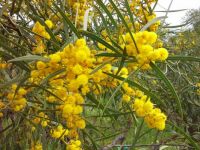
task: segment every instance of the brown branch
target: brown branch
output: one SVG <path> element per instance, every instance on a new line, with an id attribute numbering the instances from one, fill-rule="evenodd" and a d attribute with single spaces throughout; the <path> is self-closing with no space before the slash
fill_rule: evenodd
<path id="1" fill-rule="evenodd" d="M 13 0 L 12 5 L 10 12 L 10 16 L 12 16 L 14 13 L 16 0 Z"/>

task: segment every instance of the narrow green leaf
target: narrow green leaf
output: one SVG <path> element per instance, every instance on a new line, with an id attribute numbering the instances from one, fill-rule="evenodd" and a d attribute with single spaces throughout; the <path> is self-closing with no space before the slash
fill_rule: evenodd
<path id="1" fill-rule="evenodd" d="M 59 43 L 53 33 L 48 27 L 46 24 L 40 17 L 29 13 L 29 17 L 30 17 L 34 20 L 38 21 L 41 25 L 45 26 L 46 31 L 47 31 L 50 36 L 52 41 L 54 41 L 51 43 L 55 46 L 56 50 L 60 50 L 60 47 L 58 43 Z"/>
<path id="2" fill-rule="evenodd" d="M 41 84 L 45 84 L 48 80 L 64 72 L 65 71 L 67 70 L 64 68 L 61 69 L 56 71 L 50 74 L 45 78 L 41 81 Z"/>
<path id="3" fill-rule="evenodd" d="M 189 135 L 184 131 L 182 131 L 184 130 L 174 124 L 173 122 L 167 121 L 167 125 L 168 124 L 174 128 L 175 128 L 177 132 L 183 135 L 191 144 L 196 150 L 200 150 L 200 147 L 198 143 L 194 141 L 190 135 Z"/>
<path id="4" fill-rule="evenodd" d="M 88 133 L 84 130 L 81 131 L 89 138 L 92 143 L 93 147 L 93 150 L 97 150 L 98 148 L 95 141 L 93 139 L 90 135 L 89 133 Z"/>
<path id="5" fill-rule="evenodd" d="M 18 73 L 20 74 L 16 74 L 18 75 L 16 76 L 12 79 L 8 81 L 3 84 L 0 84 L 0 88 L 4 88 L 13 84 L 16 83 L 22 79 L 22 72 Z"/>
<path id="6" fill-rule="evenodd" d="M 159 16 L 161 17 L 157 17 L 148 22 L 146 25 L 144 25 L 140 31 L 144 31 L 148 29 L 151 25 L 162 19 L 168 18 L 165 16 Z"/>
<path id="7" fill-rule="evenodd" d="M 6 40 L 6 41 L 11 43 L 15 45 L 20 48 L 26 52 L 28 51 L 30 51 L 21 45 L 15 42 L 15 40 L 12 40 L 0 34 L 0 39 L 2 40 Z"/>
<path id="8" fill-rule="evenodd" d="M 42 61 L 47 62 L 49 61 L 49 58 L 41 57 L 43 56 L 33 55 L 27 55 L 25 56 L 19 57 L 9 60 L 8 62 L 24 61 L 40 61 L 38 60 Z"/>
<path id="9" fill-rule="evenodd" d="M 66 21 L 70 28 L 75 34 L 78 38 L 82 38 L 81 37 L 78 31 L 74 25 L 70 20 L 65 14 L 63 11 L 64 10 L 62 10 L 58 7 L 56 3 L 53 3 L 53 4 L 57 10 L 61 15 L 65 21 Z"/>
<path id="10" fill-rule="evenodd" d="M 123 48 L 117 43 L 112 39 L 110 35 L 111 35 L 111 33 L 109 29 L 112 27 L 108 26 L 108 23 L 102 13 L 98 7 L 94 6 L 98 11 L 102 20 L 102 21 L 107 33 L 108 33 L 108 37 L 114 46 L 121 50 L 122 52 L 123 50 Z"/>
<path id="11" fill-rule="evenodd" d="M 96 1 L 98 4 L 105 12 L 108 16 L 110 20 L 115 27 L 116 28 L 117 28 L 117 24 L 112 15 L 105 4 L 101 1 L 103 0 L 96 0 Z"/>
<path id="12" fill-rule="evenodd" d="M 128 25 L 125 20 L 124 18 L 125 18 L 120 11 L 113 1 L 114 0 L 109 0 L 109 1 L 115 10 L 118 16 L 121 20 L 124 25 L 129 33 L 131 37 L 131 38 L 133 41 L 137 51 L 138 51 L 138 48 L 136 42 L 130 29 L 128 26 Z"/>
<path id="13" fill-rule="evenodd" d="M 135 112 L 133 111 L 129 111 L 127 112 L 115 113 L 99 116 L 101 115 L 96 116 L 98 115 L 88 116 L 87 117 L 87 118 L 92 117 L 112 117 L 110 116 L 114 117 L 113 116 L 115 117 L 123 115 L 126 116 L 127 114 L 131 114 Z"/>
<path id="14" fill-rule="evenodd" d="M 85 120 L 87 125 L 86 124 L 86 128 L 91 130 L 92 129 L 101 134 L 102 135 L 104 135 L 104 133 L 100 131 L 100 130 L 87 120 Z"/>
<path id="15" fill-rule="evenodd" d="M 127 79 L 126 81 L 129 85 L 134 87 L 140 90 L 146 94 L 146 95 L 150 97 L 156 102 L 164 107 L 166 107 L 166 104 L 161 100 L 153 93 L 144 87 L 140 85 L 132 80 Z M 108 74 L 107 72 L 108 75 L 114 78 L 118 79 L 122 81 L 124 81 L 125 78 L 123 78 L 119 76 L 117 76 L 113 74 Z"/>
<path id="16" fill-rule="evenodd" d="M 97 106 L 95 107 L 101 108 L 99 109 L 104 110 L 105 109 L 105 112 L 108 114 L 110 114 L 110 112 L 115 112 L 116 114 L 116 111 L 111 109 L 112 108 L 106 108 L 106 110 L 104 107 L 101 103 L 98 103 L 100 102 L 91 95 L 92 94 L 87 94 L 86 96 L 88 99 L 89 100 Z"/>
<path id="17" fill-rule="evenodd" d="M 188 10 L 186 9 L 180 9 L 178 10 L 168 10 L 164 11 L 166 10 L 158 11 L 153 11 L 156 12 L 168 12 L 169 13 L 174 12 L 178 12 Z"/>
<path id="18" fill-rule="evenodd" d="M 104 66 L 109 63 L 114 59 L 110 60 L 107 60 L 105 61 L 100 65 L 94 69 L 93 69 L 91 73 L 90 71 L 90 74 L 94 74 L 96 72 L 100 69 L 104 67 Z"/>
<path id="19" fill-rule="evenodd" d="M 118 54 L 120 54 L 118 50 L 104 40 L 97 35 L 91 32 L 80 30 L 80 33 L 83 34 L 83 35 L 88 37 L 95 41 L 96 41 L 102 44 L 113 51 Z"/>
<path id="20" fill-rule="evenodd" d="M 118 133 L 111 134 L 97 139 L 94 141 L 100 141 L 105 140 L 110 138 L 115 137 L 118 135 L 122 134 L 124 132 L 116 132 Z"/>
<path id="21" fill-rule="evenodd" d="M 184 23 L 186 24 L 182 24 L 173 26 L 163 26 L 163 28 L 177 28 L 185 26 L 189 24 L 190 23 Z"/>
<path id="22" fill-rule="evenodd" d="M 175 60 L 180 61 L 178 60 L 185 61 L 193 61 L 200 62 L 200 57 L 188 56 L 181 56 L 175 55 L 177 56 L 169 56 L 167 60 Z"/>
<path id="23" fill-rule="evenodd" d="M 8 51 L 9 52 L 15 56 L 20 56 L 14 51 L 13 50 L 13 49 L 3 43 L 4 42 L 0 40 L 0 47 L 2 47 L 4 51 Z M 20 67 L 20 68 L 26 70 L 26 71 L 30 71 L 28 64 L 24 62 L 17 62 L 14 64 Z M 14 57 L 9 54 L 5 52 L 5 53 L 3 51 L 0 51 L 0 53 L 4 55 L 5 54 L 7 56 L 11 57 L 9 58 L 11 59 Z"/>
<path id="24" fill-rule="evenodd" d="M 103 57 L 101 56 L 106 57 L 116 57 L 114 58 L 119 57 L 123 57 L 123 55 L 122 54 L 110 53 L 100 53 L 98 54 L 94 55 L 98 57 Z"/>
<path id="25" fill-rule="evenodd" d="M 123 53 L 123 57 L 121 57 L 121 60 L 116 74 L 117 76 L 119 72 L 120 72 L 124 65 L 126 58 L 126 50 L 124 49 Z"/>
<path id="26" fill-rule="evenodd" d="M 32 84 L 28 86 L 31 87 L 35 87 L 43 90 L 56 98 L 61 101 L 64 102 L 62 99 L 53 93 L 51 91 L 47 90 L 47 88 L 41 85 Z"/>
<path id="27" fill-rule="evenodd" d="M 183 112 L 180 99 L 179 98 L 178 94 L 177 94 L 173 85 L 164 74 L 160 69 L 160 68 L 155 65 L 154 63 L 150 63 L 150 65 L 152 68 L 156 73 L 164 82 L 167 86 L 173 95 L 175 99 L 176 103 L 178 107 L 178 111 L 182 118 L 183 118 Z"/>
<path id="28" fill-rule="evenodd" d="M 135 22 L 133 17 L 133 13 L 131 11 L 130 6 L 128 0 L 125 0 L 125 6 L 129 15 L 130 19 L 131 22 L 134 29 L 135 30 L 136 30 L 134 22 Z"/>

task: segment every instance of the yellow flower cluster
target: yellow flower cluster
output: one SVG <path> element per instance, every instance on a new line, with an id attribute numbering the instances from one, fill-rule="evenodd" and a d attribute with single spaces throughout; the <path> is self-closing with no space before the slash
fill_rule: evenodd
<path id="1" fill-rule="evenodd" d="M 3 103 L 1 99 L 0 102 L 0 111 L 4 109 L 5 106 L 4 101 Z M 1 111 L 0 113 L 0 118 L 4 117 L 3 116 L 3 113 Z"/>
<path id="2" fill-rule="evenodd" d="M 155 32 L 158 28 L 160 24 L 160 21 L 158 21 L 154 23 L 149 27 L 149 30 Z M 156 15 L 154 12 L 153 14 L 149 14 L 146 18 L 147 18 L 147 22 L 149 22 L 153 20 L 155 17 L 156 19 Z"/>
<path id="3" fill-rule="evenodd" d="M 168 45 L 169 47 L 173 45 L 173 49 L 175 51 L 173 51 L 174 53 L 178 54 L 185 50 L 192 49 L 193 49 L 198 42 L 197 41 L 198 34 L 193 32 L 186 33 L 185 34 L 183 30 L 182 32 L 181 32 L 178 34 L 172 37 L 168 40 Z M 190 35 L 188 39 L 188 34 Z"/>
<path id="4" fill-rule="evenodd" d="M 34 25 L 32 29 L 32 32 L 36 34 L 35 37 L 34 35 L 37 44 L 36 47 L 33 48 L 33 53 L 38 54 L 44 53 L 46 48 L 46 47 L 44 43 L 42 38 L 48 39 L 49 41 L 50 37 L 50 36 L 48 32 L 46 31 L 45 26 L 42 25 L 37 21 Z M 51 20 L 46 20 L 45 23 L 50 29 L 53 28 L 53 24 Z"/>
<path id="5" fill-rule="evenodd" d="M 157 34 L 154 32 L 142 31 L 144 32 L 138 32 L 134 34 L 132 34 L 134 38 L 135 42 L 133 41 L 130 34 L 128 33 L 123 37 L 126 44 L 125 48 L 128 55 L 129 56 L 133 56 L 136 58 L 137 62 L 138 63 L 134 63 L 130 64 L 131 66 L 135 68 L 140 67 L 143 69 L 149 69 L 150 67 L 149 63 L 151 62 L 158 61 L 163 61 L 167 59 L 168 55 L 168 51 L 164 48 L 160 48 L 154 49 L 153 44 L 155 44 L 155 43 L 157 39 Z"/>
<path id="6" fill-rule="evenodd" d="M 83 110 L 83 106 L 84 100 L 83 96 L 90 91 L 89 86 L 93 85 L 88 82 L 94 78 L 94 77 L 89 74 L 94 66 L 95 59 L 89 48 L 88 48 L 84 39 L 79 39 L 74 44 L 70 44 L 66 46 L 63 50 L 47 56 L 45 57 L 50 61 L 45 62 L 41 61 L 37 61 L 36 64 L 35 69 L 31 71 L 31 77 L 29 81 L 36 84 L 40 84 L 48 75 L 57 72 L 55 71 L 64 70 L 62 72 L 47 81 L 49 85 L 48 91 L 54 94 L 54 95 L 46 93 L 46 98 L 47 102 L 52 103 L 57 103 L 61 104 L 55 107 L 58 111 L 57 114 L 63 118 L 66 123 L 66 125 L 69 130 L 67 136 L 71 139 L 73 138 L 78 139 L 78 134 L 77 129 L 84 129 L 86 125 L 84 119 L 80 116 Z M 52 137 L 57 137 L 62 131 L 62 127 L 58 125 L 58 128 L 52 130 Z M 41 122 L 42 126 L 46 126 L 48 122 Z M 36 117 L 36 122 L 40 123 L 41 119 L 37 118 Z M 48 118 L 42 115 L 40 112 L 39 116 L 43 118 Z"/>
<path id="7" fill-rule="evenodd" d="M 163 61 L 167 59 L 168 57 L 168 52 L 165 48 L 161 47 L 163 46 L 162 41 L 157 38 L 157 34 L 155 32 L 143 31 L 139 31 L 141 32 L 131 33 L 133 34 L 127 33 L 124 35 L 119 36 L 119 42 L 118 42 L 121 47 L 121 48 L 125 49 L 128 56 L 136 58 L 136 62 L 130 63 L 128 65 L 129 67 L 127 68 L 131 68 L 130 70 L 136 69 L 139 67 L 142 69 L 150 69 L 150 62 L 161 61 Z M 112 45 L 112 43 L 109 39 L 106 31 L 104 29 L 101 33 L 104 39 L 111 45 Z M 102 50 L 104 50 L 109 53 L 112 53 L 112 51 L 103 45 L 99 43 L 98 42 L 98 47 Z"/>
<path id="8" fill-rule="evenodd" d="M 25 89 L 21 87 L 18 89 L 17 90 L 17 85 L 15 84 L 13 84 L 10 92 L 8 93 L 7 97 L 9 105 L 11 108 L 13 110 L 17 112 L 22 110 L 26 105 L 27 101 L 25 97 L 26 93 L 27 95 L 27 90 L 25 90 Z"/>
<path id="9" fill-rule="evenodd" d="M 83 96 L 90 92 L 98 95 L 107 90 L 103 87 L 112 88 L 116 87 L 122 82 L 112 78 L 105 74 L 106 73 L 116 74 L 124 78 L 127 78 L 129 74 L 128 69 L 124 66 L 119 72 L 117 67 L 112 66 L 110 63 L 103 66 L 92 74 L 90 74 L 93 70 L 105 61 L 109 60 L 109 58 L 103 57 L 95 58 L 96 51 L 92 51 L 88 48 L 84 39 L 79 39 L 73 44 L 69 44 L 61 51 L 45 56 L 49 61 L 46 62 L 42 61 L 37 62 L 34 70 L 31 71 L 31 77 L 29 81 L 39 85 L 49 75 L 57 71 L 64 70 L 62 72 L 47 81 L 49 86 L 48 91 L 55 94 L 45 93 L 47 102 L 52 103 L 59 103 L 60 105 L 56 106 L 57 112 L 56 114 L 62 117 L 66 123 L 67 131 L 62 138 L 63 140 L 66 135 L 70 140 L 67 149 L 71 149 L 80 148 L 79 144 L 72 143 L 73 139 L 78 139 L 78 129 L 84 129 L 86 125 L 85 120 L 81 116 L 83 109 L 84 100 Z M 131 64 L 133 68 L 141 67 L 142 69 L 146 69 L 150 68 L 149 63 L 159 60 L 165 60 L 168 56 L 167 50 L 163 48 L 154 49 L 157 39 L 157 35 L 153 32 L 144 31 L 131 34 L 134 38 L 136 46 L 129 33 L 121 36 L 120 46 L 125 49 L 129 57 L 135 57 L 137 61 Z M 136 109 L 136 114 L 141 117 L 144 117 L 149 127 L 163 130 L 164 128 L 166 118 L 162 117 L 163 113 L 159 113 L 158 109 L 153 107 L 153 105 L 150 101 L 144 103 L 144 114 L 142 114 L 141 109 Z M 141 91 L 132 89 L 128 84 L 123 84 L 124 93 L 122 97 L 122 101 L 130 103 L 132 98 L 133 97 L 140 97 L 144 96 Z M 59 138 L 65 130 L 60 124 L 58 127 L 51 130 L 51 136 L 55 138 Z M 105 30 L 103 30 L 102 35 L 107 41 L 111 43 Z M 44 128 L 49 122 L 45 121 L 41 122 L 41 119 L 36 118 Z M 99 43 L 99 47 L 109 52 L 112 51 Z M 46 21 L 46 23 L 50 29 L 53 25 L 50 22 Z M 151 105 L 148 112 L 145 105 L 149 106 Z M 43 114 L 42 118 L 49 118 Z"/>
<path id="10" fill-rule="evenodd" d="M 49 121 L 48 119 L 49 119 L 47 115 L 46 115 L 42 112 L 41 111 L 38 115 L 38 116 L 33 119 L 33 123 L 37 124 L 41 124 L 42 127 L 46 127 Z"/>
<path id="11" fill-rule="evenodd" d="M 67 146 L 66 150 L 82 150 L 81 147 L 81 141 L 77 140 L 71 140 Z"/>
<path id="12" fill-rule="evenodd" d="M 68 100 L 65 101 L 65 104 L 63 104 L 62 109 L 62 117 L 66 119 L 67 123 L 67 127 L 71 129 L 80 128 L 80 129 L 84 129 L 85 127 L 85 122 L 79 115 L 82 113 L 83 109 L 81 105 L 79 104 L 83 103 L 83 98 L 78 94 L 74 95 L 76 96 L 69 96 Z"/>
<path id="13" fill-rule="evenodd" d="M 32 143 L 32 145 L 31 150 L 43 150 L 42 144 L 38 141 L 36 144 Z"/>
<path id="14" fill-rule="evenodd" d="M 68 5 L 72 7 L 73 12 L 72 19 L 75 18 L 75 24 L 79 27 L 83 25 L 84 17 L 86 10 L 90 8 L 89 6 L 91 2 L 90 0 L 69 0 L 68 3 Z"/>
<path id="15" fill-rule="evenodd" d="M 51 135 L 52 137 L 57 139 L 60 138 L 63 140 L 64 140 L 64 137 L 68 135 L 69 132 L 68 129 L 64 129 L 62 125 L 58 125 L 56 128 L 51 130 Z"/>
<path id="16" fill-rule="evenodd" d="M 144 117 L 144 119 L 147 124 L 149 128 L 155 128 L 159 130 L 163 130 L 165 127 L 166 115 L 164 113 L 163 114 L 159 108 L 154 108 L 153 103 L 149 100 L 151 99 L 146 97 L 148 96 L 144 95 L 140 97 L 135 99 L 132 105 L 132 106 L 136 113 L 139 117 Z"/>
<path id="17" fill-rule="evenodd" d="M 39 13 L 44 19 L 47 15 L 52 20 L 46 20 L 44 25 L 37 21 L 32 28 L 32 33 L 34 33 L 34 42 L 30 42 L 30 46 L 33 45 L 32 49 L 34 54 L 42 54 L 45 58 L 35 61 L 27 61 L 26 65 L 30 65 L 31 71 L 29 79 L 22 84 L 26 85 L 18 88 L 14 83 L 11 88 L 6 88 L 0 99 L 0 119 L 3 117 L 4 109 L 10 109 L 14 112 L 25 111 L 19 114 L 25 114 L 28 123 L 21 122 L 27 127 L 32 127 L 31 138 L 36 138 L 38 135 L 36 126 L 41 128 L 53 138 L 62 140 L 66 145 L 66 150 L 81 150 L 82 144 L 79 138 L 79 131 L 86 129 L 86 120 L 82 115 L 85 106 L 93 107 L 90 102 L 85 103 L 86 98 L 90 94 L 96 98 L 107 96 L 111 95 L 113 91 L 117 90 L 116 98 L 120 96 L 122 101 L 131 105 L 131 109 L 134 110 L 138 117 L 143 117 L 149 128 L 155 128 L 162 131 L 165 127 L 166 116 L 160 109 L 156 108 L 149 98 L 141 91 L 133 88 L 127 83 L 125 83 L 108 75 L 109 74 L 115 75 L 124 78 L 128 78 L 131 72 L 136 69 L 150 69 L 150 62 L 163 61 L 167 59 L 168 55 L 168 51 L 163 46 L 162 42 L 158 38 L 155 32 L 160 24 L 159 21 L 150 26 L 146 31 L 140 31 L 142 27 L 156 17 L 150 8 L 156 0 L 131 0 L 130 6 L 135 22 L 132 22 L 128 15 L 124 17 L 131 31 L 131 34 L 127 32 L 127 28 L 121 23 L 117 24 L 117 27 L 111 25 L 114 31 L 111 31 L 114 35 L 106 33 L 106 30 L 102 30 L 101 34 L 104 40 L 115 47 L 119 46 L 119 51 L 123 56 L 122 61 L 116 57 L 95 57 L 95 55 L 102 51 L 91 50 L 87 45 L 85 39 L 79 39 L 74 43 L 66 46 L 58 51 L 50 51 L 54 45 L 59 48 L 69 37 L 69 41 L 73 39 L 74 31 L 64 25 L 61 14 L 53 11 L 57 10 L 51 6 L 53 2 L 52 0 L 34 0 L 29 4 L 36 4 L 32 7 L 37 9 Z M 68 0 L 61 5 L 55 2 L 60 7 L 65 7 L 65 14 L 70 18 L 77 29 L 83 26 L 85 12 L 92 6 L 93 1 L 89 0 Z M 31 150 L 43 150 L 41 142 L 35 142 L 33 145 L 31 142 Z M 48 31 L 54 27 L 58 27 L 51 33 L 55 34 L 56 38 L 61 39 L 51 43 L 51 37 Z M 104 52 L 113 53 L 113 51 L 102 44 L 98 43 L 98 47 Z M 97 19 L 97 24 L 100 30 L 102 21 L 98 22 L 100 18 L 94 8 L 94 14 Z M 109 1 L 106 5 L 109 11 L 116 13 Z M 2 62 L 0 65 L 0 70 L 10 66 Z M 88 29 L 93 33 L 93 26 L 88 26 Z M 16 70 L 18 71 L 18 67 L 23 70 L 23 68 L 19 65 Z M 110 21 L 106 19 L 109 27 Z M 117 45 L 112 45 L 114 40 Z M 122 64 L 121 68 L 116 67 Z M 122 16 L 127 13 L 122 12 Z M 30 144 L 29 136 L 27 140 Z M 26 54 L 25 52 L 18 56 Z M 103 12 L 103 16 L 107 14 Z M 135 81 L 135 77 L 131 78 Z M 53 17 L 56 21 L 54 23 Z M 97 45 L 91 45 L 94 47 Z"/>
<path id="18" fill-rule="evenodd" d="M 138 117 L 144 117 L 144 119 L 147 124 L 149 128 L 155 128 L 159 130 L 163 130 L 165 127 L 166 115 L 160 111 L 160 109 L 154 107 L 153 103 L 151 102 L 150 98 L 147 98 L 147 97 L 144 93 L 139 90 L 136 90 L 132 88 L 127 84 L 129 83 L 124 83 L 122 86 L 124 93 L 122 97 L 122 101 L 126 103 L 129 103 L 134 111 L 135 111 Z M 134 101 L 132 100 L 133 98 L 134 100 Z"/>
<path id="19" fill-rule="evenodd" d="M 37 36 L 38 35 L 42 37 L 48 39 L 50 39 L 50 35 L 48 33 L 45 28 L 46 27 L 42 25 L 37 21 L 34 25 L 32 31 L 33 33 L 38 34 L 36 36 L 39 38 L 38 36 Z"/>
<path id="20" fill-rule="evenodd" d="M 135 32 L 141 31 L 139 30 L 143 27 L 141 26 L 144 25 L 151 21 L 152 19 L 156 18 L 156 14 L 151 12 L 151 5 L 157 1 L 155 0 L 142 1 L 140 0 L 132 0 L 130 4 L 129 5 L 131 10 L 135 16 L 137 16 L 138 21 L 134 22 L 134 28 Z M 149 27 L 149 31 L 153 31 L 155 32 L 158 28 L 159 24 L 160 26 L 160 21 L 158 21 L 156 22 Z M 129 21 L 129 25 L 131 26 L 130 22 L 130 18 Z"/>
<path id="21" fill-rule="evenodd" d="M 122 97 L 122 101 L 128 103 L 130 102 L 132 98 L 130 97 L 133 97 L 137 95 L 139 95 L 139 91 L 138 90 L 134 90 L 134 89 L 130 87 L 128 83 L 124 83 L 122 86 L 122 87 L 124 91 L 124 93 Z"/>
<path id="22" fill-rule="evenodd" d="M 46 1 L 42 0 L 34 0 L 32 1 L 38 5 L 39 1 L 41 4 L 41 2 L 45 3 L 44 2 L 48 4 L 50 7 L 52 4 L 52 0 L 44 0 Z"/>
<path id="23" fill-rule="evenodd" d="M 9 65 L 9 64 L 4 62 L 0 62 L 0 69 L 6 69 Z"/>

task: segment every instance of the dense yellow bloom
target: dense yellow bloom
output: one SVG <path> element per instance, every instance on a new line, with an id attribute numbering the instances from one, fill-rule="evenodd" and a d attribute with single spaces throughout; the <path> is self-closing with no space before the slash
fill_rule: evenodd
<path id="1" fill-rule="evenodd" d="M 129 102 L 131 99 L 129 95 L 124 94 L 122 98 L 123 101 L 125 102 Z"/>
<path id="2" fill-rule="evenodd" d="M 84 74 L 82 74 L 78 76 L 77 79 L 76 79 L 78 84 L 83 86 L 87 84 L 88 82 L 88 76 Z"/>
<path id="3" fill-rule="evenodd" d="M 50 58 L 50 65 L 52 62 L 52 66 L 54 63 L 57 63 L 61 61 L 61 58 L 59 54 L 53 54 L 49 56 Z"/>
<path id="4" fill-rule="evenodd" d="M 53 28 L 53 24 L 51 20 L 46 20 L 45 23 L 48 27 L 48 28 L 52 29 Z"/>
<path id="5" fill-rule="evenodd" d="M 154 109 L 153 103 L 149 100 L 151 99 L 146 100 L 146 96 L 144 96 L 139 99 L 140 98 L 136 98 L 132 106 L 136 113 L 139 117 L 143 117 L 145 118 L 145 122 L 146 122 L 149 128 L 155 128 L 159 130 L 163 130 L 165 127 L 166 115 L 159 110 L 161 109 L 155 108 Z"/>
<path id="6" fill-rule="evenodd" d="M 77 64 L 72 68 L 73 73 L 77 75 L 81 74 L 83 71 L 83 67 L 82 69 L 81 65 Z"/>
<path id="7" fill-rule="evenodd" d="M 46 47 L 43 41 L 41 40 L 39 40 L 36 46 L 36 47 L 33 48 L 33 53 L 38 54 L 46 53 L 45 52 Z"/>
<path id="8" fill-rule="evenodd" d="M 0 113 L 0 118 L 4 117 L 3 116 L 3 113 L 1 111 Z"/>
<path id="9" fill-rule="evenodd" d="M 164 48 L 160 48 L 156 50 L 159 52 L 160 57 L 157 59 L 164 61 L 162 60 L 166 60 L 168 57 L 168 51 Z"/>
<path id="10" fill-rule="evenodd" d="M 37 144 L 32 143 L 32 145 L 31 150 L 43 150 L 42 144 L 39 142 L 35 143 Z"/>
<path id="11" fill-rule="evenodd" d="M 51 137 L 62 140 L 66 145 L 66 150 L 81 150 L 81 143 L 78 139 L 80 130 L 86 128 L 86 120 L 82 115 L 84 106 L 88 104 L 86 101 L 90 93 L 98 99 L 111 94 L 118 86 L 123 84 L 117 96 L 121 96 L 121 100 L 131 105 L 137 116 L 142 117 L 150 128 L 155 128 L 161 130 L 165 128 L 166 115 L 156 108 L 149 98 L 142 92 L 131 87 L 128 83 L 124 83 L 120 80 L 113 78 L 106 74 L 114 74 L 120 77 L 125 78 L 129 77 L 130 73 L 138 68 L 145 69 L 150 69 L 150 62 L 163 61 L 167 59 L 168 55 L 168 51 L 162 47 L 162 42 L 158 42 L 159 40 L 157 34 L 153 31 L 156 31 L 160 23 L 159 21 L 150 26 L 147 31 L 139 31 L 146 23 L 157 17 L 153 12 L 150 15 L 147 8 L 156 0 L 147 0 L 141 3 L 141 0 L 130 1 L 130 7 L 134 17 L 138 15 L 136 22 L 131 22 L 129 16 L 125 16 L 125 20 L 130 28 L 131 34 L 127 32 L 125 27 L 121 24 L 117 25 L 118 33 L 114 31 L 113 35 L 109 35 L 105 29 L 100 32 L 102 38 L 112 46 L 114 40 L 123 51 L 124 56 L 125 60 L 124 66 L 118 68 L 120 63 L 119 58 L 95 57 L 99 52 L 108 53 L 114 52 L 101 43 L 96 43 L 101 50 L 97 51 L 89 48 L 84 38 L 79 39 L 74 43 L 69 44 L 63 48 L 62 44 L 67 42 L 62 36 L 67 33 L 62 31 L 63 27 L 62 16 L 58 13 L 53 15 L 47 10 L 37 11 L 45 16 L 49 15 L 50 19 L 46 20 L 44 25 L 37 21 L 32 28 L 32 32 L 35 33 L 33 42 L 29 38 L 26 42 L 30 42 L 32 46 L 32 53 L 42 55 L 50 61 L 34 61 L 30 62 L 31 71 L 29 80 L 21 85 L 25 87 L 17 88 L 17 84 L 13 84 L 11 88 L 7 88 L 5 94 L 0 96 L 4 98 L 0 104 L 0 119 L 4 115 L 2 110 L 6 107 L 15 112 L 26 110 L 33 124 L 39 127 L 45 128 L 45 131 L 50 131 Z M 85 12 L 89 9 L 93 1 L 89 0 L 68 0 L 65 7 L 71 12 L 66 11 L 66 14 L 75 26 L 78 30 L 83 24 Z M 44 1 L 40 0 L 34 0 L 33 2 L 39 10 L 42 8 Z M 32 145 L 32 150 L 42 150 L 42 144 L 38 142 Z M 52 32 L 59 41 L 50 40 L 49 29 L 52 29 Z M 74 34 L 70 29 L 69 31 L 70 34 L 66 36 L 70 42 Z M 36 127 L 31 127 L 33 135 L 38 131 Z M 0 63 L 0 69 L 5 69 L 7 64 Z M 95 48 L 93 41 L 90 41 L 90 47 Z M 49 6 L 52 5 L 53 0 L 47 0 Z M 108 10 L 113 12 L 113 8 L 109 6 Z M 130 76 L 136 83 L 135 76 Z M 37 86 L 42 88 L 34 90 Z M 54 30 L 54 26 L 59 27 Z M 62 49 L 57 49 L 57 47 L 62 47 Z M 28 88 L 33 85 L 36 87 Z M 51 117 L 57 117 L 52 120 Z M 90 24 L 90 16 L 88 21 Z M 63 125 L 59 124 L 61 121 Z M 142 7 L 144 4 L 144 10 Z M 110 93 L 105 93 L 109 91 Z"/>
<path id="12" fill-rule="evenodd" d="M 149 63 L 151 62 L 158 61 L 162 61 L 166 60 L 168 56 L 168 52 L 165 48 L 161 48 L 155 49 L 154 46 L 157 40 L 157 35 L 155 32 L 141 31 L 143 32 L 138 32 L 131 35 L 134 37 L 135 43 L 131 37 L 130 33 L 125 34 L 124 39 L 126 43 L 126 48 L 127 54 L 130 56 L 134 56 L 138 62 L 135 64 L 129 64 L 130 67 L 132 65 L 132 68 L 140 66 L 143 69 L 149 69 L 150 67 Z"/>
<path id="13" fill-rule="evenodd" d="M 86 125 L 84 120 L 82 119 L 77 121 L 76 120 L 76 124 L 77 128 L 84 129 Z"/>
<path id="14" fill-rule="evenodd" d="M 156 108 L 154 109 L 145 116 L 145 121 L 146 121 L 148 126 L 151 128 L 157 128 L 158 130 L 162 130 L 166 127 L 165 126 L 166 117 L 164 113 L 161 113 L 160 109 Z"/>
<path id="15" fill-rule="evenodd" d="M 67 146 L 66 150 L 82 150 L 81 147 L 81 141 L 77 140 L 70 140 L 70 142 Z"/>
<path id="16" fill-rule="evenodd" d="M 66 115 L 66 119 L 68 115 L 72 114 L 74 109 L 73 105 L 71 104 L 65 104 L 63 108 L 63 116 L 64 118 Z"/>
<path id="17" fill-rule="evenodd" d="M 41 70 L 46 68 L 46 64 L 44 62 L 40 61 L 38 61 L 37 64 L 37 69 L 40 70 Z"/>
<path id="18" fill-rule="evenodd" d="M 27 101 L 24 96 L 28 93 L 27 92 L 24 88 L 20 87 L 16 93 L 15 95 L 15 91 L 17 87 L 16 83 L 15 85 L 14 83 L 11 88 L 11 90 L 9 94 L 8 92 L 7 98 L 10 102 L 10 104 L 9 104 L 12 109 L 17 112 L 22 110 L 26 105 Z"/>
<path id="19" fill-rule="evenodd" d="M 69 132 L 68 129 L 64 129 L 62 125 L 61 124 L 59 125 L 55 128 L 51 130 L 51 136 L 54 138 L 58 139 L 59 138 L 64 139 L 64 137 L 68 135 Z"/>
<path id="20" fill-rule="evenodd" d="M 34 123 L 37 124 L 41 124 L 42 127 L 46 127 L 48 125 L 49 119 L 47 115 L 45 113 L 41 112 L 38 114 L 38 117 L 35 117 L 33 120 Z"/>
<path id="21" fill-rule="evenodd" d="M 43 26 L 38 22 L 36 22 L 33 27 L 32 31 L 37 34 L 47 39 L 50 39 L 50 36 L 47 31 L 46 31 L 44 26 Z"/>

